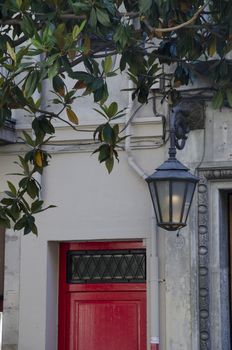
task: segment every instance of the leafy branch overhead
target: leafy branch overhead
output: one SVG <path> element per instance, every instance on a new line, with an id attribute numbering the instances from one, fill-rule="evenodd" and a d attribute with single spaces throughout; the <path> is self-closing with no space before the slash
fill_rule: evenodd
<path id="1" fill-rule="evenodd" d="M 214 95 L 212 101 L 214 108 L 220 108 L 226 101 L 232 108 L 232 63 L 229 55 L 232 48 L 232 6 L 228 0 L 97 0 L 50 0 L 46 1 L 32 0 L 0 0 L 0 125 L 10 118 L 14 109 L 24 111 L 26 115 L 31 116 L 32 136 L 24 132 L 23 139 L 30 149 L 25 155 L 19 157 L 18 163 L 22 170 L 17 188 L 9 181 L 5 197 L 1 200 L 0 215 L 0 224 L 9 227 L 13 220 L 15 230 L 24 229 L 24 233 L 37 232 L 33 215 L 43 210 L 43 203 L 39 198 L 39 184 L 35 179 L 36 172 L 42 173 L 48 162 L 50 155 L 44 150 L 44 146 L 55 133 L 54 120 L 61 120 L 78 131 L 79 117 L 73 106 L 76 99 L 89 95 L 93 95 L 93 102 L 98 103 L 97 112 L 106 120 L 94 131 L 94 138 L 99 144 L 94 153 L 98 153 L 99 163 L 104 163 L 109 173 L 112 171 L 114 163 L 118 158 L 117 148 L 124 139 L 120 132 L 118 119 L 124 115 L 124 110 L 119 111 L 117 103 L 107 101 L 109 96 L 108 85 L 116 75 L 124 71 L 133 82 L 132 98 L 142 103 L 147 103 L 150 90 L 153 84 L 161 78 L 165 80 L 166 76 L 160 68 L 164 65 L 172 65 L 172 73 L 165 82 L 164 98 L 174 104 L 180 97 L 177 89 L 182 85 L 189 85 L 196 75 L 205 74 L 210 81 Z M 45 80 L 50 81 L 52 98 L 49 102 L 55 109 L 46 107 L 39 97 Z M 119 66 L 115 65 L 114 61 L 119 62 Z"/>

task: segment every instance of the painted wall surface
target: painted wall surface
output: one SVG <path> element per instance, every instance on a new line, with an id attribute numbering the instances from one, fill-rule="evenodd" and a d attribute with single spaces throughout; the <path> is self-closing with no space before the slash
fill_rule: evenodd
<path id="1" fill-rule="evenodd" d="M 5 276 L 4 283 L 4 303 L 3 332 L 3 344 L 7 345 L 2 347 L 7 350 L 13 350 L 17 349 L 18 337 L 18 328 L 19 306 L 19 284 L 20 270 L 19 266 L 20 260 L 20 235 L 14 233 L 9 230 L 5 236 L 5 263 L 4 272 Z M 6 181 L 8 177 L 5 174 L 15 172 L 15 167 L 13 162 L 17 159 L 13 153 L 5 155 L 4 150 L 0 157 L 1 161 L 0 177 L 1 191 L 6 189 Z"/>
<path id="2" fill-rule="evenodd" d="M 158 327 L 155 312 L 160 315 L 160 350 L 194 350 L 198 349 L 197 320 L 197 279 L 196 222 L 195 203 L 190 213 L 189 226 L 177 237 L 175 233 L 168 233 L 156 227 L 150 198 L 146 184 L 130 166 L 125 150 L 120 152 L 120 162 L 116 166 L 110 177 L 103 166 L 99 165 L 95 156 L 90 156 L 94 147 L 90 145 L 91 133 L 78 134 L 63 126 L 57 124 L 57 137 L 49 148 L 53 156 L 51 163 L 42 176 L 42 197 L 47 204 L 56 204 L 57 208 L 42 213 L 38 218 L 39 237 L 31 235 L 27 237 L 8 231 L 6 237 L 5 280 L 4 325 L 3 350 L 55 350 L 57 335 L 57 314 L 59 242 L 70 241 L 133 239 L 144 239 L 148 252 L 148 340 L 157 334 Z M 225 162 L 232 159 L 231 139 L 232 123 L 229 111 L 216 112 L 207 108 L 206 130 L 192 131 L 184 151 L 177 156 L 193 170 L 203 162 Z M 151 103 L 133 120 L 131 144 L 134 159 L 148 175 L 167 158 L 168 145 L 162 145 L 162 120 L 153 117 Z M 6 147 L 1 151 L 0 161 L 3 165 L 0 170 L 1 187 L 7 178 L 3 175 L 10 172 L 15 155 L 20 149 L 17 145 Z M 83 104 L 76 110 L 90 130 L 98 121 Z M 152 303 L 155 293 L 159 293 L 159 308 Z M 156 270 L 159 262 L 159 291 L 155 290 L 157 283 Z M 120 97 L 123 105 L 127 104 L 127 99 L 124 95 Z M 122 79 L 121 86 L 125 85 L 126 81 Z"/>

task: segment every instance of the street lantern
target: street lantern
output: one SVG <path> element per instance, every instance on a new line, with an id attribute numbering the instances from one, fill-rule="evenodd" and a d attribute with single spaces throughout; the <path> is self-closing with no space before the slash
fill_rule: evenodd
<path id="1" fill-rule="evenodd" d="M 196 185 L 199 180 L 198 178 L 190 173 L 188 168 L 176 159 L 176 148 L 183 149 L 187 138 L 186 136 L 187 130 L 182 112 L 178 109 L 173 109 L 170 119 L 170 138 L 169 159 L 162 164 L 152 175 L 146 178 L 149 188 L 157 220 L 158 225 L 166 230 L 173 231 L 177 230 L 185 226 L 190 208 Z"/>

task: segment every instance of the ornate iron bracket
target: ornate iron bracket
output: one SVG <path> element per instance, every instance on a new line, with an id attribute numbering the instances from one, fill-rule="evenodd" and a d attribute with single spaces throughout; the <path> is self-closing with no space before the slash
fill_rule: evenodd
<path id="1" fill-rule="evenodd" d="M 184 148 L 187 138 L 187 134 L 189 133 L 190 129 L 188 125 L 187 119 L 185 114 L 180 107 L 177 106 L 172 108 L 169 121 L 170 131 L 170 141 L 169 156 L 171 159 L 175 158 L 176 154 L 176 149 L 181 150 Z"/>

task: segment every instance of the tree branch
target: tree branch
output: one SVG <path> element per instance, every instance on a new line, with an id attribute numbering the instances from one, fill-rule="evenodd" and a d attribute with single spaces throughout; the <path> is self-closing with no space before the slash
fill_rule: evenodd
<path id="1" fill-rule="evenodd" d="M 201 6 L 198 10 L 193 16 L 191 19 L 185 22 L 173 27 L 165 28 L 161 28 L 151 27 L 147 20 L 143 20 L 144 23 L 150 31 L 150 32 L 154 34 L 157 33 L 165 33 L 175 31 L 183 28 L 193 23 L 197 18 L 203 11 L 206 7 L 208 5 L 208 1 L 205 5 Z"/>
<path id="2" fill-rule="evenodd" d="M 66 14 L 61 14 L 59 17 L 64 20 L 73 19 L 80 20 L 84 20 L 88 17 L 86 15 L 82 15 L 78 16 L 74 14 L 70 13 Z M 0 21 L 0 25 L 20 25 L 22 21 L 22 19 L 14 18 L 16 19 L 1 19 Z M 35 18 L 38 17 L 41 17 L 45 15 L 44 13 L 35 13 Z M 39 18 L 37 19 L 40 20 Z"/>
<path id="3" fill-rule="evenodd" d="M 4 20 L 0 20 L 0 25 L 5 25 L 3 26 L 8 25 L 20 25 L 21 21 L 21 19 L 4 19 L 6 20 L 2 19 Z"/>

